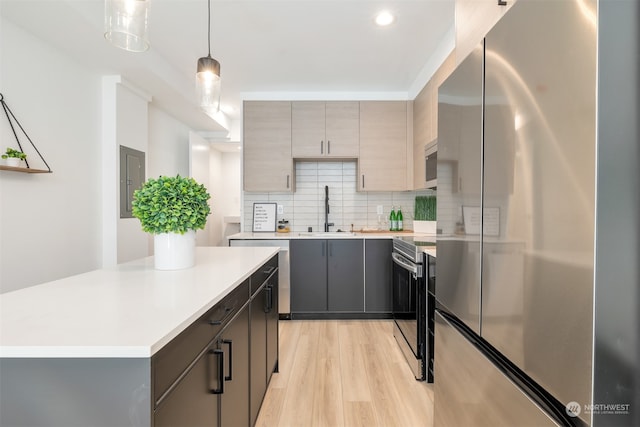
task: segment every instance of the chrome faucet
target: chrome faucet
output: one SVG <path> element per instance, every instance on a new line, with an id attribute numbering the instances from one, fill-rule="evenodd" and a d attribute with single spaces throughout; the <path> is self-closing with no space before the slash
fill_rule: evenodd
<path id="1" fill-rule="evenodd" d="M 324 228 L 324 232 L 329 232 L 329 228 L 330 226 L 334 226 L 334 223 L 329 223 L 328 221 L 329 209 L 329 187 L 325 185 L 325 217 Z"/>

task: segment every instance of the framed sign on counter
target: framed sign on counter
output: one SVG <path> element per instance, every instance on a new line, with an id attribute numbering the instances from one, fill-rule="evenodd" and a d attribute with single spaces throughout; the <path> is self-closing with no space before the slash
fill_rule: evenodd
<path id="1" fill-rule="evenodd" d="M 276 215 L 277 203 L 253 203 L 253 232 L 276 232 Z"/>

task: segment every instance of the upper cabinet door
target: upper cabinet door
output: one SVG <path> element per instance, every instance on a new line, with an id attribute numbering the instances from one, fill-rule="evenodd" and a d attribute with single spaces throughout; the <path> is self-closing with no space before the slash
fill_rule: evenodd
<path id="1" fill-rule="evenodd" d="M 409 186 L 407 166 L 407 101 L 362 101 L 360 105 L 360 142 L 357 190 L 362 191 L 406 191 Z"/>
<path id="2" fill-rule="evenodd" d="M 292 154 L 294 158 L 316 158 L 324 155 L 326 151 L 325 124 L 325 102 L 319 101 L 295 101 L 291 103 Z"/>
<path id="3" fill-rule="evenodd" d="M 358 157 L 359 131 L 359 102 L 337 101 L 333 102 L 315 101 L 293 101 L 292 106 L 292 153 L 294 158 L 323 158 L 327 157 L 342 158 L 354 158 Z"/>
<path id="4" fill-rule="evenodd" d="M 293 163 L 291 149 L 291 101 L 246 101 L 244 105 L 244 118 L 243 153 L 244 159 L 243 170 L 245 191 L 267 191 L 292 192 L 294 188 Z"/>
<path id="5" fill-rule="evenodd" d="M 328 157 L 349 158 L 357 158 L 359 154 L 360 126 L 360 103 L 357 101 L 334 101 L 325 103 L 326 121 L 326 133 L 327 147 L 326 154 Z"/>

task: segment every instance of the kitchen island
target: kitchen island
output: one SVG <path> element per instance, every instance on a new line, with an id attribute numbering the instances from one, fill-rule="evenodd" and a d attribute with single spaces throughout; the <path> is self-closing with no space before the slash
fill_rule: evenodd
<path id="1" fill-rule="evenodd" d="M 242 336 L 235 346 L 236 353 L 249 347 L 249 314 L 251 302 L 255 297 L 260 312 L 265 313 L 262 295 L 258 301 L 259 293 L 273 276 L 277 287 L 277 248 L 228 248 L 197 248 L 195 267 L 174 271 L 156 271 L 151 257 L 63 279 L 0 295 L 0 425 L 95 426 L 144 426 L 161 425 L 167 414 L 157 415 L 164 407 L 171 408 L 171 395 L 182 392 L 181 388 L 202 359 L 208 369 L 216 360 L 230 377 L 231 350 L 226 356 L 217 338 L 236 325 Z M 216 398 L 216 383 L 224 389 L 224 380 L 211 373 L 203 382 L 212 382 L 204 397 Z M 197 411 L 199 402 L 195 398 L 186 410 Z M 216 414 L 210 425 L 217 425 L 220 417 Z M 246 360 L 248 373 L 249 354 L 240 359 Z"/>

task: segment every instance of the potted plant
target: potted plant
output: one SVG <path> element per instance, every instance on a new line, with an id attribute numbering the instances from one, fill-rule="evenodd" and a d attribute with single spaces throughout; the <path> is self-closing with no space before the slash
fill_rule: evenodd
<path id="1" fill-rule="evenodd" d="M 9 147 L 6 149 L 6 153 L 0 157 L 5 160 L 5 164 L 8 166 L 19 167 L 21 161 L 26 159 L 27 155 L 21 151 L 19 151 Z"/>
<path id="2" fill-rule="evenodd" d="M 436 196 L 415 196 L 414 213 L 414 232 L 434 234 L 436 233 L 436 221 L 437 201 Z"/>
<path id="3" fill-rule="evenodd" d="M 132 215 L 140 220 L 143 231 L 154 234 L 154 242 L 155 268 L 159 270 L 172 270 L 188 268 L 195 264 L 195 230 L 204 229 L 210 210 L 208 202 L 210 195 L 204 185 L 197 183 L 193 178 L 177 176 L 169 177 L 161 176 L 156 179 L 151 178 L 144 183 L 142 187 L 134 192 L 132 206 Z"/>

